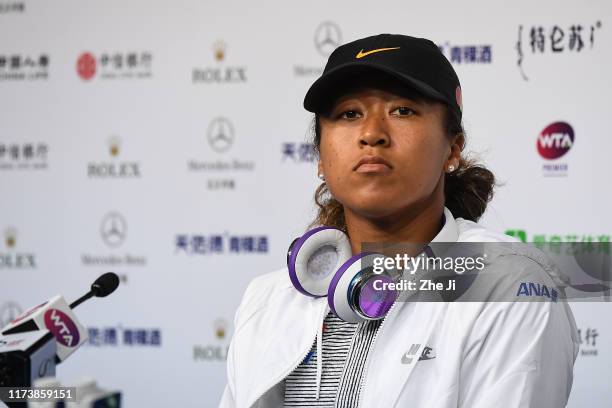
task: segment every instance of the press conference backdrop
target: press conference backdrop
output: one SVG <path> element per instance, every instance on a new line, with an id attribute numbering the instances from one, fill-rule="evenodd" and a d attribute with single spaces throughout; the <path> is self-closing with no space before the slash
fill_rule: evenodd
<path id="1" fill-rule="evenodd" d="M 598 1 L 388 1 L 381 4 L 363 1 L 255 2 L 217 1 L 62 1 L 0 0 L 0 323 L 60 292 L 70 301 L 81 295 L 100 272 L 116 271 L 123 284 L 110 298 L 92 300 L 76 309 L 91 338 L 88 343 L 58 368 L 58 377 L 68 386 L 84 376 L 94 376 L 103 387 L 122 389 L 126 406 L 216 406 L 225 383 L 225 361 L 236 307 L 248 282 L 256 276 L 283 267 L 288 243 L 305 229 L 314 214 L 312 197 L 317 183 L 315 158 L 309 139 L 312 117 L 300 106 L 306 90 L 320 73 L 330 52 L 339 44 L 384 31 L 432 38 L 452 63 L 461 79 L 468 146 L 503 182 L 482 221 L 486 226 L 513 234 L 529 242 L 609 241 L 612 234 L 610 174 L 610 107 L 612 48 L 612 2 Z M 572 303 L 580 333 L 581 351 L 577 359 L 570 407 L 611 407 L 609 380 L 612 376 L 610 303 Z"/>

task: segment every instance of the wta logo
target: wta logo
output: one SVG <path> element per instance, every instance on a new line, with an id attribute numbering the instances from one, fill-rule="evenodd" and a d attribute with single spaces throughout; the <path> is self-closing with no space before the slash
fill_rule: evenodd
<path id="1" fill-rule="evenodd" d="M 573 146 L 575 137 L 573 128 L 567 122 L 556 122 L 547 126 L 539 135 L 537 141 L 537 149 L 541 157 L 550 160 L 559 158 L 565 155 L 571 148 Z"/>
<path id="2" fill-rule="evenodd" d="M 44 319 L 45 325 L 59 343 L 67 347 L 73 347 L 79 344 L 80 337 L 78 328 L 69 316 L 57 309 L 51 309 L 45 312 Z"/>

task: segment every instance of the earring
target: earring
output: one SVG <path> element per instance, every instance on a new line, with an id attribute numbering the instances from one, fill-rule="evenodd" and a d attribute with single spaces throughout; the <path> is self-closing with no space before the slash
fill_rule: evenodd
<path id="1" fill-rule="evenodd" d="M 453 172 L 455 170 L 455 166 L 451 164 L 452 165 L 449 165 L 447 169 L 449 173 Z"/>
<path id="2" fill-rule="evenodd" d="M 320 174 L 319 172 L 318 177 L 321 181 L 325 182 L 325 178 L 323 174 L 321 172 Z"/>

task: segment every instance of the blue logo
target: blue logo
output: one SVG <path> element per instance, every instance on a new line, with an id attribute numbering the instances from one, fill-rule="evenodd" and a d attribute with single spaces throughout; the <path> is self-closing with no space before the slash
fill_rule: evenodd
<path id="1" fill-rule="evenodd" d="M 116 327 L 106 327 L 102 328 L 94 327 L 88 327 L 88 332 L 89 338 L 87 343 L 89 346 L 102 347 L 104 346 L 109 347 L 127 346 L 134 347 L 157 347 L 161 346 L 162 337 L 160 328 L 148 329 L 124 328 L 120 326 Z"/>
<path id="2" fill-rule="evenodd" d="M 492 64 L 492 46 L 488 44 L 476 45 L 462 45 L 450 44 L 448 43 L 440 44 L 438 46 L 440 50 L 452 64 Z"/>
<path id="3" fill-rule="evenodd" d="M 268 252 L 268 237 L 264 235 L 253 236 L 251 235 L 239 236 L 226 234 L 220 235 L 216 234 L 207 236 L 198 234 L 192 235 L 178 234 L 175 240 L 175 252 L 182 252 L 191 255 L 204 255 L 230 253 L 233 254 L 259 254 Z"/>
<path id="4" fill-rule="evenodd" d="M 537 296 L 546 297 L 550 299 L 551 301 L 556 302 L 558 297 L 558 293 L 555 289 L 551 288 L 549 289 L 546 285 L 538 283 L 528 282 L 521 282 L 516 296 Z"/>
<path id="5" fill-rule="evenodd" d="M 302 362 L 302 364 L 308 364 L 311 360 L 315 353 L 314 351 L 310 351 L 306 356 Z"/>
<path id="6" fill-rule="evenodd" d="M 289 159 L 294 162 L 299 163 L 315 163 L 317 155 L 314 145 L 310 143 L 283 143 L 281 148 L 282 158 L 283 162 Z"/>

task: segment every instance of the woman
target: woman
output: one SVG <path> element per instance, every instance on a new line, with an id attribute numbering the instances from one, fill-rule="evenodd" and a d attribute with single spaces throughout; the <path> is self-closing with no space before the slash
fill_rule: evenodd
<path id="1" fill-rule="evenodd" d="M 460 83 L 451 65 L 431 40 L 384 34 L 344 44 L 332 53 L 323 73 L 307 92 L 303 106 L 315 114 L 315 145 L 319 153 L 318 173 L 323 182 L 315 194 L 319 212 L 313 226 L 334 227 L 313 229 L 291 244 L 287 268 L 255 279 L 248 287 L 235 317 L 235 331 L 228 355 L 228 383 L 220 406 L 229 407 L 321 406 L 326 407 L 564 407 L 571 391 L 573 365 L 578 351 L 575 322 L 566 302 L 388 302 L 372 313 L 349 293 L 357 286 L 350 263 L 366 256 L 360 253 L 362 243 L 412 243 L 513 241 L 509 237 L 489 231 L 476 223 L 491 198 L 494 178 L 490 171 L 461 157 L 465 137 L 461 124 L 462 108 Z M 544 256 L 515 249 L 488 260 L 486 269 L 500 282 L 512 301 L 518 283 L 531 282 L 560 289 L 561 282 Z M 333 234 L 312 244 L 313 237 L 319 234 Z M 328 243 L 339 242 L 330 253 Z"/>

